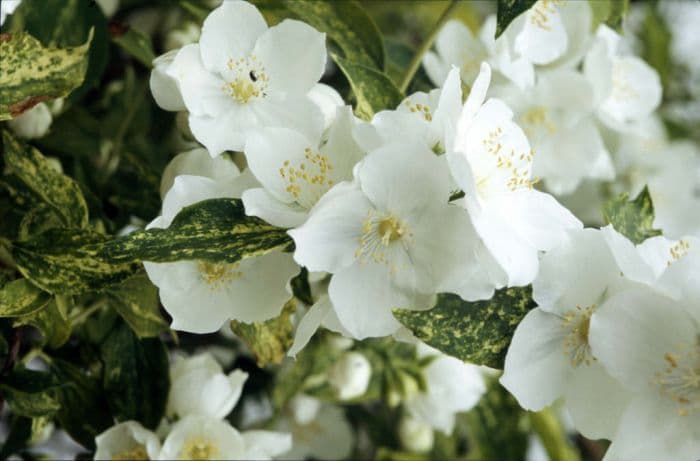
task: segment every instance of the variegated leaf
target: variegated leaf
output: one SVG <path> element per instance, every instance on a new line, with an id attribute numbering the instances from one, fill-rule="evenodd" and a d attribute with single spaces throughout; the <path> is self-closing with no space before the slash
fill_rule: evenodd
<path id="1" fill-rule="evenodd" d="M 113 238 L 85 230 L 52 229 L 27 241 L 13 243 L 12 253 L 21 272 L 40 287 L 52 293 L 73 294 L 96 290 L 102 290 L 124 280 L 135 273 L 141 261 L 166 262 L 181 260 L 203 260 L 233 263 L 247 257 L 262 255 L 274 251 L 290 249 L 292 242 L 285 230 L 271 226 L 258 218 L 246 216 L 241 200 L 233 199 L 210 199 L 184 208 L 175 218 L 167 229 L 153 229 L 135 232 L 123 237 Z"/>
<path id="2" fill-rule="evenodd" d="M 71 48 L 44 47 L 40 42 L 28 33 L 0 33 L 0 106 L 0 121 L 15 118 L 38 103 L 42 101 L 66 96 L 83 82 L 88 64 L 87 55 L 92 33 L 85 44 Z"/>
<path id="3" fill-rule="evenodd" d="M 32 314 L 47 305 L 51 297 L 26 279 L 19 279 L 6 283 L 0 290 L 0 317 L 12 317 L 23 316 Z"/>
<path id="4" fill-rule="evenodd" d="M 416 311 L 396 308 L 393 315 L 417 337 L 429 345 L 447 354 L 469 362 L 494 368 L 502 368 L 506 352 L 516 327 L 529 310 L 535 307 L 530 287 L 510 288 L 498 290 L 490 300 L 471 302 L 464 301 L 456 294 L 440 294 L 434 308 L 424 311 Z"/>
<path id="5" fill-rule="evenodd" d="M 628 238 L 634 243 L 638 244 L 651 237 L 661 235 L 661 230 L 653 229 L 653 224 L 655 217 L 654 209 L 651 196 L 646 186 L 634 200 L 629 201 L 629 194 L 625 193 L 621 194 L 618 198 L 608 201 L 603 207 L 603 215 L 606 223 L 613 225 L 614 229 Z"/>
<path id="6" fill-rule="evenodd" d="M 3 144 L 8 172 L 18 178 L 35 195 L 44 203 L 50 207 L 63 222 L 66 227 L 85 228 L 88 222 L 88 210 L 85 200 L 78 184 L 71 178 L 56 170 L 46 157 L 33 147 L 20 141 L 7 130 L 3 130 Z"/>

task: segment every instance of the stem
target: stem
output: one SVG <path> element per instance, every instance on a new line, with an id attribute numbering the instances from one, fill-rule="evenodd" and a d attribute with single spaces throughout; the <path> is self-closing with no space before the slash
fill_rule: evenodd
<path id="1" fill-rule="evenodd" d="M 581 461 L 579 454 L 569 442 L 565 432 L 555 414 L 550 409 L 546 409 L 539 412 L 530 414 L 530 419 L 534 430 L 540 438 L 551 461 Z"/>
<path id="2" fill-rule="evenodd" d="M 413 57 L 410 63 L 402 81 L 399 87 L 400 93 L 405 93 L 419 68 L 421 64 L 423 56 L 431 47 L 443 25 L 446 23 L 458 5 L 457 0 L 451 0 L 450 3 L 429 33 Z"/>
<path id="3" fill-rule="evenodd" d="M 72 327 L 74 328 L 78 325 L 83 322 L 91 315 L 98 310 L 107 305 L 107 299 L 105 298 L 97 301 L 90 306 L 75 315 L 70 317 L 69 320 Z"/>

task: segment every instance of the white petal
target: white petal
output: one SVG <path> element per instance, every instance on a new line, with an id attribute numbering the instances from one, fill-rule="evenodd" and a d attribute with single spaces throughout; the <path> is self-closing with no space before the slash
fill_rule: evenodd
<path id="1" fill-rule="evenodd" d="M 308 211 L 294 204 L 287 204 L 278 200 L 274 197 L 266 190 L 262 188 L 253 188 L 245 191 L 242 196 L 246 214 L 250 216 L 256 216 L 261 218 L 274 226 L 285 228 L 293 228 L 301 225 L 305 221 Z"/>
<path id="2" fill-rule="evenodd" d="M 256 126 L 261 127 L 284 127 L 296 130 L 311 140 L 316 140 L 320 138 L 322 130 L 324 126 L 324 119 L 320 109 L 307 97 L 304 96 L 302 97 L 290 97 L 280 101 L 273 98 L 263 98 L 256 104 L 252 105 Z"/>
<path id="3" fill-rule="evenodd" d="M 164 197 L 174 183 L 175 177 L 182 175 L 190 175 L 207 177 L 225 183 L 232 182 L 240 175 L 240 171 L 234 162 L 230 158 L 219 157 L 212 159 L 205 148 L 197 148 L 189 151 L 180 153 L 171 160 L 163 172 L 160 189 L 161 197 Z"/>
<path id="4" fill-rule="evenodd" d="M 531 283 L 537 275 L 538 269 L 538 252 L 536 248 L 530 245 L 528 241 L 521 237 L 513 227 L 509 219 L 494 211 L 486 208 L 477 213 L 471 212 L 472 222 L 477 232 L 492 255 L 508 276 L 508 286 L 522 286 Z"/>
<path id="5" fill-rule="evenodd" d="M 392 308 L 411 307 L 411 299 L 393 286 L 389 273 L 389 268 L 385 265 L 370 262 L 366 264 L 356 263 L 334 274 L 329 286 L 329 295 L 336 313 L 343 327 L 357 339 L 390 335 L 400 327 L 399 322 L 392 316 Z"/>
<path id="6" fill-rule="evenodd" d="M 300 21 L 286 19 L 261 35 L 256 44 L 253 52 L 263 64 L 269 79 L 269 91 L 299 96 L 306 94 L 320 79 L 325 68 L 326 60 L 325 35 L 312 27 Z"/>
<path id="7" fill-rule="evenodd" d="M 621 417 L 632 395 L 626 390 L 605 371 L 600 364 L 594 362 L 587 366 L 581 365 L 574 372 L 565 391 L 566 406 L 573 420 L 576 429 L 590 439 L 610 439 L 614 436 Z"/>
<path id="8" fill-rule="evenodd" d="M 222 182 L 218 182 L 206 177 L 186 175 L 180 175 L 175 178 L 171 187 L 163 200 L 162 213 L 162 222 L 166 228 L 183 208 L 207 199 L 218 198 L 234 197 L 234 190 L 233 185 Z"/>
<path id="9" fill-rule="evenodd" d="M 650 290 L 640 289 L 622 292 L 607 300 L 592 317 L 590 325 L 589 339 L 593 354 L 612 376 L 629 388 L 643 391 L 648 389 L 657 372 L 662 372 L 668 365 L 665 354 L 674 354 L 680 345 L 688 345 L 695 344 L 697 332 L 696 327 L 681 305 L 668 298 L 656 294 Z"/>
<path id="10" fill-rule="evenodd" d="M 149 81 L 149 85 L 154 98 L 156 102 L 161 108 L 171 111 L 180 111 L 187 110 L 176 81 L 172 77 L 167 74 L 167 70 L 173 61 L 179 50 L 173 50 L 156 58 L 153 62 L 153 69 Z"/>
<path id="11" fill-rule="evenodd" d="M 695 461 L 700 451 L 700 421 L 678 416 L 676 412 L 655 399 L 650 399 L 648 395 L 641 395 L 630 404 L 620 423 L 618 432 L 613 438 L 613 442 L 606 453 L 605 460 L 610 461 L 626 460 L 645 461 L 655 461 L 663 459 L 671 459 L 681 461 Z"/>
<path id="12" fill-rule="evenodd" d="M 350 265 L 355 259 L 355 252 L 359 246 L 359 240 L 362 235 L 362 224 L 372 206 L 370 202 L 356 185 L 351 183 L 340 183 L 326 193 L 311 211 L 307 221 L 301 226 L 289 232 L 297 245 L 294 255 L 296 262 L 312 271 L 318 271 L 335 272 L 346 266 Z"/>
<path id="13" fill-rule="evenodd" d="M 529 312 L 517 327 L 506 356 L 504 372 L 499 382 L 514 395 L 522 407 L 528 410 L 537 411 L 549 405 L 562 395 L 569 381 L 570 367 L 564 349 L 564 339 L 567 331 L 561 327 L 561 318 L 536 308 Z"/>
<path id="14" fill-rule="evenodd" d="M 542 310 L 563 315 L 579 306 L 583 308 L 597 304 L 610 285 L 619 277 L 619 270 L 601 232 L 595 229 L 585 229 L 569 232 L 569 238 L 559 246 L 549 251 L 541 260 L 539 273 L 533 284 L 533 297 Z"/>
<path id="15" fill-rule="evenodd" d="M 289 357 L 294 357 L 305 347 L 321 325 L 324 319 L 333 308 L 328 297 L 324 295 L 312 306 L 309 309 L 299 323 L 295 333 L 294 341 L 288 352 Z"/>
<path id="16" fill-rule="evenodd" d="M 642 257 L 631 241 L 621 234 L 614 230 L 613 225 L 609 225 L 601 229 L 601 232 L 610 249 L 621 272 L 627 278 L 634 281 L 647 284 L 650 284 L 656 279 L 652 268 Z"/>
<path id="17" fill-rule="evenodd" d="M 318 83 L 312 87 L 307 96 L 320 110 L 323 115 L 324 121 L 324 129 L 328 128 L 332 123 L 335 118 L 338 108 L 345 105 L 344 101 L 339 93 L 335 89 L 328 85 L 322 83 Z"/>
<path id="18" fill-rule="evenodd" d="M 246 156 L 249 167 L 253 173 L 271 195 L 281 202 L 289 204 L 293 203 L 297 200 L 288 189 L 290 185 L 289 175 L 285 170 L 284 177 L 280 170 L 289 166 L 299 169 L 299 164 L 304 163 L 306 154 L 305 150 L 313 147 L 312 142 L 299 132 L 286 128 L 266 128 L 253 133 L 248 137 L 245 148 Z M 299 180 L 298 185 L 302 187 L 316 187 Z"/>
<path id="19" fill-rule="evenodd" d="M 396 213 L 399 217 L 408 216 L 429 205 L 437 203 L 446 203 L 449 196 L 449 172 L 444 162 L 423 146 L 412 144 L 392 144 L 379 149 L 368 155 L 359 166 L 357 175 L 363 191 L 376 207 L 383 211 Z"/>
<path id="20" fill-rule="evenodd" d="M 289 451 L 292 447 L 292 438 L 291 434 L 286 433 L 258 430 L 245 431 L 241 434 L 245 443 L 246 453 L 246 458 L 252 460 L 270 460 Z"/>
<path id="21" fill-rule="evenodd" d="M 248 2 L 236 0 L 228 0 L 209 14 L 203 23 L 200 44 L 204 66 L 211 72 L 222 72 L 226 67 L 228 61 L 248 56 L 253 48 L 256 41 L 267 29 L 267 25 L 262 15 L 255 6 Z"/>
<path id="22" fill-rule="evenodd" d="M 658 73 L 644 61 L 634 56 L 626 56 L 613 59 L 613 75 L 612 92 L 600 109 L 615 120 L 622 122 L 639 119 L 647 116 L 655 110 L 661 102 L 662 90 L 660 79 Z"/>
<path id="23" fill-rule="evenodd" d="M 522 31 L 516 37 L 514 46 L 516 51 L 534 63 L 541 65 L 550 63 L 564 54 L 568 45 L 568 38 L 558 7 L 552 3 L 540 0 L 527 11 Z"/>
<path id="24" fill-rule="evenodd" d="M 191 113 L 188 120 L 190 128 L 195 138 L 206 147 L 209 153 L 213 158 L 225 151 L 242 151 L 245 145 L 246 137 L 248 133 L 255 123 L 255 119 L 250 109 L 245 106 L 233 106 L 226 112 L 215 117 L 205 116 L 198 116 Z"/>
<path id="25" fill-rule="evenodd" d="M 204 68 L 200 55 L 200 47 L 195 43 L 181 48 L 165 73 L 177 82 L 185 105 L 192 115 L 216 117 L 227 111 L 235 103 L 223 90 L 224 81 Z"/>
<path id="26" fill-rule="evenodd" d="M 204 440 L 210 445 L 210 449 L 215 453 L 217 458 L 234 460 L 247 458 L 244 440 L 240 433 L 227 422 L 214 418 L 194 415 L 186 417 L 175 424 L 165 440 L 159 458 L 163 460 L 182 459 L 189 454 L 183 452 L 191 440 Z"/>
<path id="27" fill-rule="evenodd" d="M 142 426 L 139 422 L 133 421 L 125 421 L 111 427 L 95 437 L 96 450 L 95 455 L 95 459 L 112 459 L 118 457 L 124 453 L 140 448 L 143 449 L 150 459 L 156 459 L 161 449 L 160 442 L 155 434 Z"/>
<path id="28" fill-rule="evenodd" d="M 422 64 L 426 73 L 434 85 L 439 85 L 446 77 L 450 69 L 449 64 L 444 61 L 435 53 L 431 51 L 427 51 L 423 58 Z"/>
<path id="29" fill-rule="evenodd" d="M 491 80 L 491 67 L 485 62 L 481 64 L 481 69 L 471 88 L 470 92 L 463 106 L 457 125 L 453 149 L 465 152 L 460 148 L 468 143 L 467 134 L 472 124 L 474 118 L 477 112 L 484 102 Z M 449 151 L 451 151 L 450 146 L 447 146 Z"/>

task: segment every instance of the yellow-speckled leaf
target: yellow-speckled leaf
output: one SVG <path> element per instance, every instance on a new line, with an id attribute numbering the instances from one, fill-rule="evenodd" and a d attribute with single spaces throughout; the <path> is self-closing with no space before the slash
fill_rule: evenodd
<path id="1" fill-rule="evenodd" d="M 613 225 L 614 229 L 628 238 L 634 243 L 638 244 L 651 237 L 661 235 L 661 231 L 653 228 L 653 224 L 655 217 L 654 209 L 651 197 L 647 187 L 645 187 L 634 200 L 629 201 L 629 195 L 626 193 L 621 194 L 618 198 L 611 200 L 604 204 L 603 209 L 603 215 L 606 223 Z"/>
<path id="2" fill-rule="evenodd" d="M 325 34 L 338 45 L 347 60 L 368 67 L 383 70 L 385 55 L 382 37 L 375 23 L 358 2 L 354 1 L 321 1 L 283 0 L 284 6 L 302 20 Z"/>
<path id="3" fill-rule="evenodd" d="M 12 317 L 28 315 L 37 311 L 47 305 L 51 298 L 49 295 L 41 290 L 26 279 L 19 279 L 6 283 L 0 290 L 0 317 Z"/>
<path id="4" fill-rule="evenodd" d="M 8 33 L 0 35 L 0 107 L 0 120 L 8 120 L 18 116 L 38 103 L 42 101 L 66 96 L 83 82 L 88 65 L 87 54 L 92 33 L 85 44 L 71 48 L 44 47 L 37 39 L 26 33 Z"/>
<path id="5" fill-rule="evenodd" d="M 242 202 L 235 199 L 210 199 L 184 208 L 176 217 L 167 229 L 153 229 L 135 232 L 123 237 L 113 238 L 85 230 L 51 229 L 26 241 L 13 243 L 12 254 L 21 272 L 39 287 L 56 294 L 73 294 L 105 289 L 123 281 L 138 270 L 142 261 L 167 262 L 182 260 L 203 260 L 233 263 L 247 257 L 256 256 L 291 248 L 292 242 L 285 230 L 270 225 L 258 218 L 246 216 Z"/>
<path id="6" fill-rule="evenodd" d="M 358 116 L 366 120 L 370 120 L 375 113 L 387 109 L 395 109 L 401 102 L 403 98 L 402 94 L 393 82 L 386 74 L 374 69 L 348 60 L 333 53 L 331 55 L 349 81 L 357 101 L 355 111 Z"/>
<path id="7" fill-rule="evenodd" d="M 235 320 L 231 321 L 231 329 L 248 347 L 255 356 L 259 367 L 269 364 L 278 364 L 282 362 L 293 342 L 294 329 L 291 320 L 291 315 L 296 311 L 296 302 L 292 299 L 286 303 L 280 315 L 277 317 L 264 322 L 257 322 L 250 324 L 243 323 Z"/>
<path id="8" fill-rule="evenodd" d="M 145 274 L 140 274 L 128 279 L 117 287 L 108 291 L 112 304 L 119 314 L 126 322 L 135 334 L 140 338 L 156 336 L 160 333 L 168 329 L 168 324 L 159 312 L 158 289 L 153 285 Z"/>
<path id="9" fill-rule="evenodd" d="M 85 228 L 88 222 L 88 210 L 85 200 L 78 184 L 72 179 L 56 170 L 50 162 L 35 148 L 18 140 L 8 130 L 3 130 L 3 146 L 8 172 L 18 178 L 35 195 L 44 203 L 50 207 L 63 222 L 66 227 Z"/>
<path id="10" fill-rule="evenodd" d="M 68 317 L 67 298 L 52 298 L 50 302 L 43 308 L 34 312 L 31 314 L 16 318 L 13 323 L 14 327 L 25 325 L 32 325 L 40 331 L 43 337 L 42 343 L 51 348 L 57 348 L 64 344 L 70 337 L 71 331 L 71 324 Z"/>
<path id="11" fill-rule="evenodd" d="M 490 300 L 471 302 L 464 301 L 456 294 L 439 294 L 435 307 L 425 311 L 416 311 L 396 308 L 393 315 L 417 337 L 429 345 L 445 353 L 466 361 L 495 368 L 502 368 L 506 352 L 516 327 L 529 310 L 535 307 L 530 287 L 499 289 Z"/>

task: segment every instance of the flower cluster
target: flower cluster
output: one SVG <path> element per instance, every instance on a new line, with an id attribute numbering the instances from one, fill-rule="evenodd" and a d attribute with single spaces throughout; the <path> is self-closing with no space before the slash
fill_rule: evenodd
<path id="1" fill-rule="evenodd" d="M 685 63 L 680 78 L 669 63 L 692 58 L 693 42 L 659 26 L 678 23 L 678 34 L 694 32 L 681 6 L 633 5 L 625 22 L 616 3 L 575 0 L 499 1 L 491 5 L 450 1 L 416 50 L 396 38 L 425 19 L 423 1 L 387 16 L 385 2 L 329 2 L 217 0 L 151 5 L 105 0 L 70 11 L 53 1 L 45 3 L 56 18 L 38 18 L 35 0 L 11 0 L 0 9 L 0 48 L 10 56 L 0 68 L 3 152 L 0 169 L 0 433 L 6 441 L 0 456 L 39 457 L 33 448 L 66 433 L 97 459 L 471 459 L 475 457 L 537 461 L 540 448 L 552 459 L 587 459 L 604 461 L 659 460 L 697 461 L 700 445 L 700 135 L 692 122 L 692 96 L 697 98 L 697 62 Z"/>
<path id="2" fill-rule="evenodd" d="M 402 327 L 392 314 L 394 308 L 421 310 L 431 307 L 436 293 L 455 293 L 466 301 L 489 299 L 498 288 L 532 285 L 536 306 L 519 325 L 507 355 L 502 382 L 525 408 L 539 410 L 563 396 L 577 428 L 589 437 L 615 439 L 611 452 L 624 459 L 666 451 L 664 435 L 636 446 L 628 434 L 642 432 L 663 406 L 672 425 L 684 426 L 690 440 L 699 440 L 693 424 L 682 423 L 699 415 L 697 328 L 691 321 L 699 305 L 688 279 L 699 271 L 696 262 L 697 238 L 652 238 L 637 246 L 613 228 L 588 229 L 549 193 L 565 198 L 588 184 L 598 187 L 622 174 L 634 181 L 648 181 L 657 209 L 657 222 L 673 236 L 697 233 L 697 213 L 681 212 L 699 203 L 692 193 L 670 200 L 661 199 L 681 187 L 695 187 L 693 180 L 671 187 L 671 176 L 699 158 L 670 148 L 662 133 L 650 140 L 649 124 L 658 126 L 654 112 L 662 99 L 659 75 L 641 59 L 626 51 L 621 36 L 603 24 L 591 32 L 592 14 L 588 3 L 540 1 L 493 40 L 496 17 L 488 18 L 477 38 L 460 22 L 450 20 L 437 37 L 436 50 L 424 56 L 425 70 L 439 89 L 411 94 L 394 109 L 379 112 L 369 121 L 358 120 L 339 97 L 314 98 L 325 63 L 324 35 L 303 23 L 288 20 L 268 29 L 260 13 L 246 2 L 228 1 L 205 20 L 200 41 L 159 58 L 150 83 L 158 103 L 167 110 L 186 110 L 192 135 L 209 150 L 178 155 L 165 178 L 174 184 L 164 197 L 163 215 L 150 225 L 165 227 L 182 206 L 209 197 L 241 197 L 248 214 L 287 229 L 295 243 L 293 258 L 279 253 L 228 266 L 191 262 L 146 265 L 177 330 L 215 332 L 227 318 L 247 322 L 275 317 L 286 296 L 284 286 L 301 265 L 324 281 L 316 302 L 300 321 L 293 353 L 297 353 L 321 325 L 356 339 L 396 335 Z M 242 174 L 220 154 L 226 150 L 243 152 L 247 168 Z M 639 144 L 665 150 L 663 159 L 641 158 Z M 683 328 L 650 328 L 675 317 Z M 413 414 L 440 420 L 417 402 Z M 678 447 L 680 458 L 698 447 L 691 442 Z M 654 172 L 640 177 L 633 170 L 646 167 Z M 405 433 L 413 433 L 417 423 L 405 422 Z M 356 365 L 348 356 L 347 373 Z M 463 103 L 462 86 L 470 88 Z M 349 387 L 339 397 L 354 395 Z"/>

